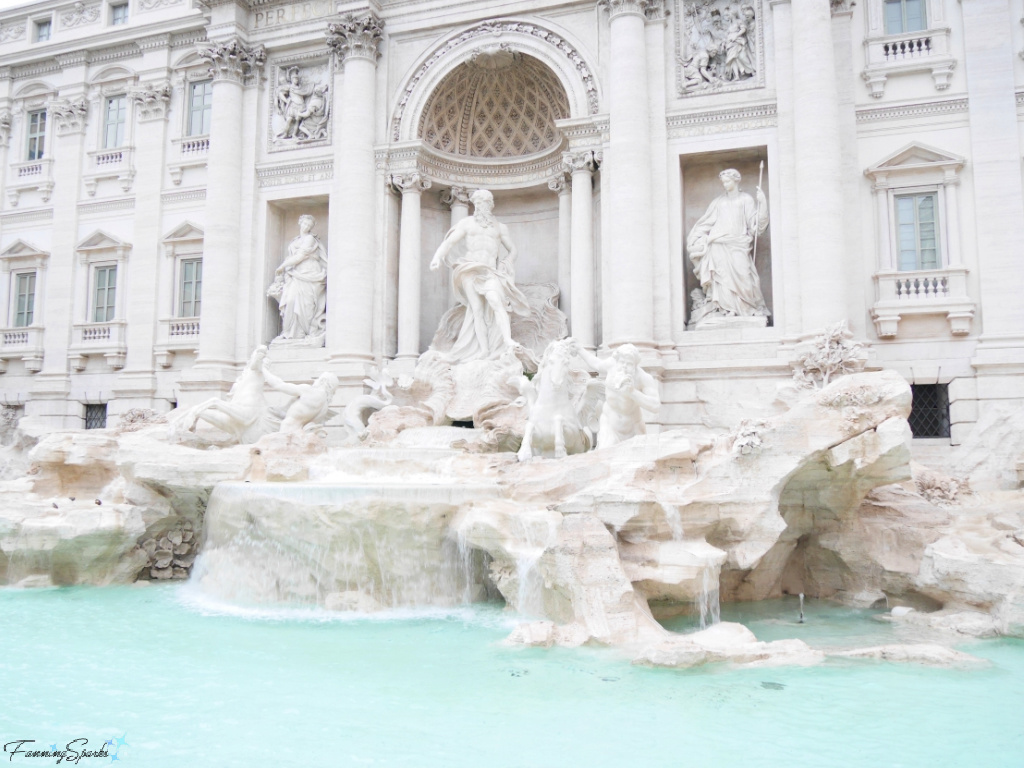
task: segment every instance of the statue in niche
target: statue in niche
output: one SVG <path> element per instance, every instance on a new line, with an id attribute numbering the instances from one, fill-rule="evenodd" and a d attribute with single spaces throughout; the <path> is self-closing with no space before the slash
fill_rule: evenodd
<path id="1" fill-rule="evenodd" d="M 681 68 L 680 89 L 683 94 L 701 90 L 711 90 L 739 83 L 756 75 L 756 13 L 754 5 L 716 0 L 700 0 L 685 4 L 684 17 L 686 54 L 676 57 Z"/>
<path id="2" fill-rule="evenodd" d="M 493 196 L 488 190 L 476 190 L 470 199 L 474 206 L 474 214 L 458 222 L 447 234 L 430 263 L 430 270 L 436 270 L 444 263 L 452 268 L 452 282 L 456 297 L 465 310 L 463 321 L 454 344 L 446 356 L 453 363 L 482 359 L 496 359 L 508 350 L 517 348 L 511 333 L 510 312 L 527 317 L 531 310 L 527 299 L 514 283 L 514 268 L 516 249 L 510 237 L 508 228 L 493 216 Z M 453 249 L 461 242 L 465 246 L 456 257 Z M 502 246 L 507 252 L 502 258 Z"/>
<path id="3" fill-rule="evenodd" d="M 316 223 L 313 216 L 305 214 L 298 219 L 299 233 L 289 244 L 286 258 L 275 272 L 275 277 L 266 294 L 278 302 L 282 324 L 281 334 L 274 340 L 274 344 L 285 343 L 312 346 L 323 346 L 326 327 L 326 297 L 327 253 L 319 239 L 312 231 Z"/>
<path id="4" fill-rule="evenodd" d="M 753 246 L 755 236 L 764 232 L 768 225 L 768 204 L 759 185 L 756 189 L 757 201 L 750 195 L 739 190 L 740 173 L 734 169 L 727 169 L 718 174 L 726 192 L 713 200 L 706 212 L 693 227 L 687 238 L 687 251 L 703 293 L 704 301 L 700 307 L 702 320 L 714 317 L 768 317 L 770 313 L 763 297 L 754 261 Z"/>
<path id="5" fill-rule="evenodd" d="M 276 140 L 282 142 L 305 142 L 326 139 L 329 113 L 328 92 L 328 84 L 313 82 L 304 76 L 298 67 L 291 67 L 278 85 L 275 99 L 277 119 L 280 128 L 273 133 Z"/>

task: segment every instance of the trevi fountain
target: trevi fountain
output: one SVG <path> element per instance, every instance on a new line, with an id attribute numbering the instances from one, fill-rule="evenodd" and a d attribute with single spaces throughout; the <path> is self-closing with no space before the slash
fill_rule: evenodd
<path id="1" fill-rule="evenodd" d="M 126 763 L 145 765 L 853 766 L 1019 765 L 1024 749 L 1024 492 L 1024 411 L 983 420 L 942 470 L 910 460 L 910 387 L 897 372 L 871 370 L 859 344 L 841 323 L 805 343 L 791 378 L 779 384 L 769 408 L 733 427 L 647 431 L 644 418 L 660 408 L 658 386 L 632 344 L 599 355 L 571 336 L 551 290 L 515 284 L 516 247 L 487 190 L 475 191 L 472 213 L 447 232 L 428 267 L 450 272 L 455 300 L 416 366 L 398 376 L 383 363 L 370 371 L 365 394 L 334 410 L 338 378 L 327 371 L 311 383 L 292 384 L 274 371 L 266 345 L 256 348 L 228 395 L 160 415 L 137 408 L 106 429 L 41 433 L 6 423 L 0 529 L 2 711 L 6 749 L 46 750 L 52 736 L 86 737 Z M 768 222 L 764 196 L 737 192 L 738 172 L 725 169 L 724 190 L 688 235 L 688 251 L 702 289 L 698 323 L 765 322 L 767 310 L 749 252 Z M 282 331 L 271 347 L 322 345 L 327 254 L 305 214 L 267 293 L 279 304 Z"/>

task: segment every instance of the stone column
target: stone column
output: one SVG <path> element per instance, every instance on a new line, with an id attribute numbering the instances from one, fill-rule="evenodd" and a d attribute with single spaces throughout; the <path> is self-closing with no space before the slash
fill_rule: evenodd
<path id="1" fill-rule="evenodd" d="M 79 241 L 77 205 L 80 193 L 85 137 L 89 116 L 89 106 L 85 91 L 85 55 L 83 51 L 76 60 L 62 59 L 66 81 L 75 84 L 47 106 L 48 130 L 46 156 L 52 157 L 55 183 L 49 200 L 54 212 L 50 255 L 40 321 L 44 328 L 44 357 L 41 372 L 32 380 L 30 397 L 24 414 L 35 424 L 60 429 L 83 427 L 81 404 L 69 400 L 71 389 L 68 354 L 74 323 L 79 320 L 73 309 L 87 300 L 87 296 L 75 296 L 75 271 L 86 267 L 77 263 L 76 248 Z"/>
<path id="2" fill-rule="evenodd" d="M 236 38 L 202 44 L 198 54 L 210 64 L 213 75 L 213 105 L 211 121 L 206 190 L 207 207 L 203 261 L 203 277 L 199 348 L 194 373 L 188 377 L 188 382 L 197 379 L 214 383 L 216 389 L 223 389 L 235 380 L 235 347 L 239 278 L 241 199 L 239 188 L 242 172 L 243 92 L 247 80 L 258 76 L 267 58 L 263 45 L 251 46 Z M 211 389 L 198 385 L 196 389 Z"/>
<path id="3" fill-rule="evenodd" d="M 950 267 L 963 267 L 961 244 L 961 240 L 959 216 L 959 177 L 954 169 L 946 169 L 944 176 L 943 189 L 944 193 L 947 243 L 947 262 Z"/>
<path id="4" fill-rule="evenodd" d="M 651 137 L 647 63 L 645 2 L 641 0 L 604 0 L 610 16 L 610 52 L 609 111 L 610 133 L 608 162 L 610 166 L 609 208 L 612 218 L 608 228 L 610 239 L 602 292 L 607 324 L 604 329 L 604 344 L 614 346 L 629 342 L 641 347 L 653 348 L 654 259 L 652 229 Z"/>
<path id="5" fill-rule="evenodd" d="M 893 259 L 893 254 L 891 246 L 890 199 L 890 189 L 885 176 L 879 176 L 874 180 L 873 191 L 876 205 L 878 265 L 880 270 L 892 270 L 896 268 Z"/>
<path id="6" fill-rule="evenodd" d="M 153 408 L 156 385 L 153 350 L 158 317 L 170 308 L 159 306 L 154 299 L 158 294 L 162 236 L 161 197 L 163 182 L 167 120 L 171 91 L 170 82 L 160 81 L 131 90 L 129 96 L 136 106 L 133 140 L 135 147 L 135 211 L 132 255 L 125 267 L 130 274 L 124 284 L 132 287 L 124 298 L 127 352 L 124 368 L 117 380 L 115 393 L 117 402 L 108 411 L 108 417 L 115 416 L 131 408 Z"/>
<path id="7" fill-rule="evenodd" d="M 566 174 L 560 174 L 548 181 L 548 188 L 557 194 L 558 202 L 558 259 L 557 282 L 559 290 L 559 307 L 563 313 L 571 317 L 571 265 L 572 217 L 571 184 Z"/>
<path id="8" fill-rule="evenodd" d="M 376 106 L 376 65 L 383 33 L 383 22 L 371 7 L 364 11 L 343 15 L 339 21 L 328 24 L 326 39 L 337 60 L 333 101 L 335 125 L 334 140 L 334 171 L 329 203 L 329 236 L 332 252 L 328 265 L 327 296 L 328 313 L 326 347 L 331 360 L 341 363 L 360 363 L 373 361 L 373 325 L 377 259 L 375 202 L 377 197 L 374 145 Z"/>
<path id="9" fill-rule="evenodd" d="M 793 106 L 795 146 L 800 149 L 795 154 L 797 200 L 796 215 L 800 255 L 799 263 L 802 334 L 809 335 L 822 331 L 827 325 L 847 318 L 844 282 L 846 263 L 841 139 L 830 1 L 826 0 L 792 0 L 793 89 L 795 93 Z"/>
<path id="10" fill-rule="evenodd" d="M 597 156 L 593 150 L 565 153 L 563 157 L 563 165 L 571 174 L 571 208 L 570 283 L 571 309 L 570 322 L 571 332 L 581 345 L 589 349 L 595 349 L 594 280 L 593 184 L 593 174 L 597 167 Z M 616 301 L 616 292 L 614 280 L 604 289 L 605 301 Z M 632 301 L 627 294 L 618 295 L 618 302 L 628 306 Z M 651 311 L 649 301 L 636 313 L 641 314 Z M 632 251 L 619 251 L 619 258 Z M 612 318 L 620 313 L 618 308 L 611 313 Z"/>
<path id="11" fill-rule="evenodd" d="M 415 362 L 420 353 L 421 261 L 421 194 L 432 186 L 430 180 L 421 176 L 418 172 L 404 174 L 392 176 L 392 182 L 402 195 L 400 229 L 398 290 L 398 343 L 396 360 Z"/>

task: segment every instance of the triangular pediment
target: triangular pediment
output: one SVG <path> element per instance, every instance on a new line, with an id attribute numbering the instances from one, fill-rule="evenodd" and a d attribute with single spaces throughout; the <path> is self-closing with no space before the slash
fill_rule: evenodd
<path id="1" fill-rule="evenodd" d="M 204 239 L 204 232 L 202 228 L 187 220 L 162 238 L 164 243 L 171 243 L 202 240 Z"/>
<path id="2" fill-rule="evenodd" d="M 0 252 L 0 259 L 12 259 L 32 257 L 36 258 L 49 256 L 48 252 L 43 251 L 34 245 L 21 239 L 17 239 Z"/>
<path id="3" fill-rule="evenodd" d="M 906 146 L 867 169 L 866 174 L 871 175 L 879 173 L 889 173 L 914 170 L 925 168 L 950 167 L 958 168 L 964 166 L 964 158 L 918 142 L 914 142 Z"/>
<path id="4" fill-rule="evenodd" d="M 97 230 L 78 244 L 77 250 L 109 250 L 130 247 L 130 244 L 126 243 L 118 238 L 102 230 Z"/>

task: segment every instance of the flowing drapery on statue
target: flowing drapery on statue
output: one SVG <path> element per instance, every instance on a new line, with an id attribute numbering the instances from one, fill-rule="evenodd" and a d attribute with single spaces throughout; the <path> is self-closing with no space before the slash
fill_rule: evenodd
<path id="1" fill-rule="evenodd" d="M 278 343 L 287 342 L 316 346 L 323 346 L 326 327 L 326 297 L 327 253 L 319 239 L 311 233 L 316 221 L 312 216 L 304 215 L 299 218 L 300 234 L 290 242 L 286 258 L 275 273 L 275 278 L 266 295 L 278 300 L 282 324 L 281 334 L 274 340 Z"/>
<path id="2" fill-rule="evenodd" d="M 514 268 L 516 251 L 507 227 L 493 216 L 493 197 L 488 190 L 478 190 L 470 197 L 475 209 L 473 216 L 464 218 L 449 231 L 430 263 L 430 270 L 436 270 L 444 263 L 452 268 L 452 282 L 456 298 L 465 308 L 463 322 L 454 345 L 446 355 L 452 362 L 497 358 L 508 349 L 516 347 L 511 335 L 510 311 L 519 315 L 529 315 L 531 311 L 527 299 L 514 283 Z M 461 253 L 454 248 L 461 243 L 465 246 Z M 508 251 L 502 259 L 502 246 Z"/>
<path id="3" fill-rule="evenodd" d="M 704 316 L 766 317 L 770 314 L 763 297 L 752 251 L 755 234 L 763 233 L 768 225 L 768 205 L 760 186 L 756 190 L 757 202 L 748 194 L 739 191 L 740 174 L 735 169 L 728 169 L 719 174 L 726 192 L 714 200 L 689 233 L 687 240 L 688 254 L 706 299 Z"/>

